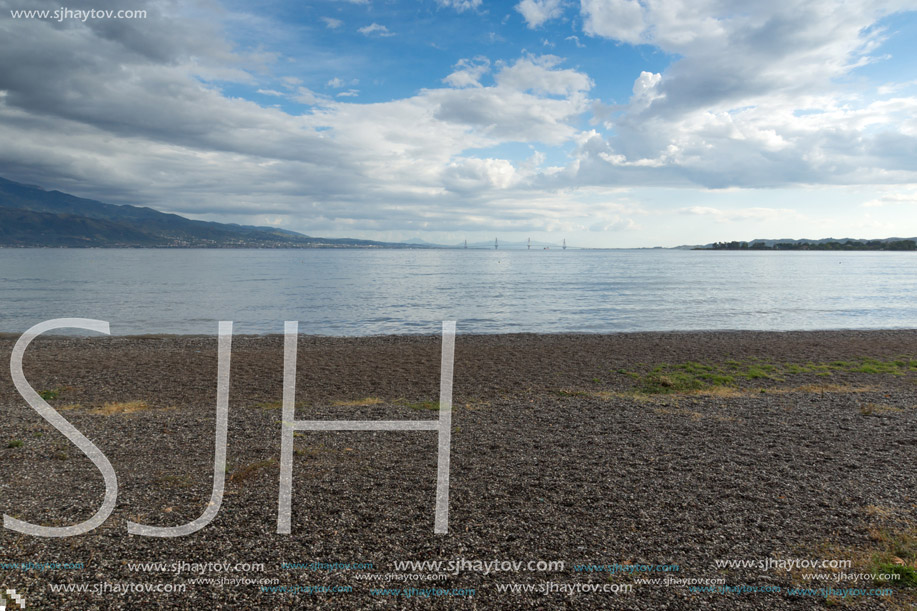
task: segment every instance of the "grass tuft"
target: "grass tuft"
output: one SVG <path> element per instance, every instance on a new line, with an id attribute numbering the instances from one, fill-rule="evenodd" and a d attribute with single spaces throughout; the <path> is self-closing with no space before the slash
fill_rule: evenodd
<path id="1" fill-rule="evenodd" d="M 743 361 L 726 360 L 721 363 L 703 363 L 691 361 L 678 364 L 662 363 L 641 373 L 616 370 L 634 379 L 636 392 L 646 394 L 687 394 L 738 387 L 741 381 L 786 381 L 788 377 L 808 374 L 818 376 L 829 377 L 835 372 L 860 373 L 874 375 L 893 375 L 898 376 L 917 371 L 917 359 L 902 357 L 886 360 L 867 357 L 857 359 L 819 363 L 812 362 L 798 363 L 772 363 L 752 358 Z M 826 388 L 831 385 L 821 385 Z"/>
<path id="2" fill-rule="evenodd" d="M 148 405 L 145 401 L 139 400 L 138 401 L 122 402 L 112 402 L 106 403 L 101 407 L 90 411 L 91 414 L 102 415 L 129 414 L 149 409 Z"/>
<path id="3" fill-rule="evenodd" d="M 247 480 L 258 474 L 261 471 L 277 463 L 277 458 L 271 458 L 244 465 L 233 471 L 229 478 L 229 482 L 239 483 Z"/>
<path id="4" fill-rule="evenodd" d="M 862 415 L 871 416 L 877 416 L 885 414 L 896 413 L 906 411 L 901 408 L 875 403 L 865 403 L 860 405 L 859 410 Z"/>
<path id="5" fill-rule="evenodd" d="M 332 406 L 339 407 L 356 407 L 376 405 L 384 403 L 382 399 L 375 397 L 366 397 L 366 398 L 354 400 L 341 400 L 332 402 Z"/>
<path id="6" fill-rule="evenodd" d="M 420 410 L 437 411 L 440 409 L 440 405 L 438 401 L 428 401 L 408 402 L 401 404 L 411 409 Z"/>
<path id="7" fill-rule="evenodd" d="M 917 569 L 902 563 L 894 562 L 879 562 L 871 566 L 875 573 L 880 574 L 894 575 L 898 577 L 889 580 L 883 579 L 876 580 L 878 584 L 893 584 L 899 587 L 906 588 L 913 588 L 917 587 Z"/>

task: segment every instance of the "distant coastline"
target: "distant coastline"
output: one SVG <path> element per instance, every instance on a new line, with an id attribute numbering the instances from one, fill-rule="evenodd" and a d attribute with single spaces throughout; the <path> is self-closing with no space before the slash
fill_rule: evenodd
<path id="1" fill-rule="evenodd" d="M 836 240 L 829 238 L 824 240 L 799 240 L 775 241 L 757 240 L 750 242 L 741 241 L 719 242 L 704 246 L 693 247 L 692 250 L 805 250 L 828 251 L 913 251 L 917 250 L 917 238 L 904 239 L 894 238 L 879 240 L 858 240 L 852 239 Z"/>
<path id="2" fill-rule="evenodd" d="M 389 249 L 552 250 L 620 250 L 616 248 L 597 248 L 535 241 L 478 242 L 448 245 L 432 243 L 416 238 L 401 242 L 386 242 L 353 238 L 323 238 L 274 227 L 242 225 L 196 220 L 146 207 L 110 204 L 0 178 L 0 248 L 221 249 Z M 917 237 L 904 238 L 896 237 L 866 240 L 849 238 L 829 239 L 759 239 L 748 241 L 717 242 L 703 245 L 685 245 L 668 248 L 656 246 L 639 249 L 694 250 L 809 250 L 832 251 L 917 251 Z"/>

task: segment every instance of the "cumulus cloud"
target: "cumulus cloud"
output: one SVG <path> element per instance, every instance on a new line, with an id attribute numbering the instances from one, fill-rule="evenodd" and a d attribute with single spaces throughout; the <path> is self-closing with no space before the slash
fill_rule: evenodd
<path id="1" fill-rule="evenodd" d="M 327 28 L 332 30 L 340 28 L 343 24 L 343 21 L 339 19 L 327 17 L 322 17 L 321 20 L 325 23 Z"/>
<path id="2" fill-rule="evenodd" d="M 859 65 L 871 61 L 884 34 L 874 25 L 897 5 L 855 0 L 839 5 L 821 0 L 801 5 L 783 1 L 754 5 L 728 0 L 633 2 L 629 0 L 581 0 L 582 29 L 586 35 L 655 46 L 674 57 L 668 68 L 633 72 L 630 98 L 619 104 L 599 103 L 594 82 L 610 75 L 586 72 L 556 55 L 458 58 L 452 71 L 431 77 L 426 88 L 383 102 L 357 104 L 357 82 L 338 57 L 317 77 L 285 75 L 286 59 L 233 46 L 219 19 L 208 18 L 207 5 L 161 2 L 149 5 L 150 18 L 141 23 L 123 20 L 62 24 L 38 20 L 0 20 L 0 175 L 112 201 L 147 204 L 185 214 L 266 219 L 309 231 L 327 227 L 409 231 L 428 222 L 458 228 L 526 227 L 544 230 L 635 231 L 639 211 L 618 208 L 606 195 L 624 187 L 781 187 L 789 185 L 917 184 L 917 102 L 904 84 L 887 83 L 871 97 L 837 85 Z M 776 222 L 791 213 L 782 207 L 755 206 L 746 210 L 684 205 L 681 221 Z M 913 190 L 892 188 L 859 201 L 877 215 L 913 202 Z M 517 3 L 551 16 L 560 2 Z M 375 22 L 359 30 L 368 37 L 394 34 Z M 459 11 L 482 8 L 481 2 L 440 2 Z M 252 101 L 223 93 L 236 88 L 260 93 Z M 505 151 L 529 147 L 539 152 L 526 161 Z M 51 1 L 36 0 L 36 8 L 57 8 Z"/>
<path id="3" fill-rule="evenodd" d="M 587 91 L 593 87 L 593 81 L 585 74 L 572 69 L 556 69 L 563 59 L 552 55 L 544 55 L 537 57 L 527 57 L 516 61 L 513 65 L 504 67 L 495 78 L 498 84 L 520 91 L 532 91 L 536 93 L 569 96 Z"/>
<path id="4" fill-rule="evenodd" d="M 492 154 L 477 156 L 465 152 L 512 142 L 562 145 L 576 136 L 578 118 L 590 108 L 590 78 L 552 57 L 527 56 L 513 62 L 494 64 L 482 56 L 459 62 L 442 87 L 421 90 L 411 97 L 370 104 L 353 103 L 353 82 L 337 76 L 318 83 L 342 90 L 334 98 L 317 92 L 297 77 L 263 78 L 263 57 L 236 52 L 214 22 L 196 23 L 175 6 L 176 14 L 160 13 L 145 27 L 143 44 L 129 32 L 98 31 L 83 23 L 0 22 L 0 55 L 15 61 L 0 66 L 0 175 L 110 201 L 143 204 L 194 216 L 236 220 L 269 219 L 306 231 L 357 226 L 363 231 L 417 228 L 422 221 L 457 227 L 488 228 L 505 221 L 543 228 L 564 218 L 589 218 L 588 208 L 575 209 L 562 195 L 531 197 L 545 169 Z M 309 105 L 307 112 L 290 112 L 221 93 L 225 81 L 247 86 L 263 95 Z M 490 70 L 495 74 L 492 85 L 480 81 Z M 215 74 L 223 80 L 216 84 L 201 76 Z M 503 202 L 495 207 L 492 195 L 498 191 Z"/>
<path id="5" fill-rule="evenodd" d="M 593 36 L 599 36 L 635 44 L 641 42 L 641 37 L 646 26 L 643 15 L 644 9 L 637 0 L 581 0 L 581 11 L 583 19 L 583 28 L 586 33 Z"/>
<path id="6" fill-rule="evenodd" d="M 904 7 L 905 3 L 854 1 L 841 4 L 828 0 L 800 4 L 784 1 L 752 5 L 735 1 L 702 0 L 688 4 L 675 0 L 642 3 L 635 0 L 581 0 L 583 28 L 586 34 L 632 44 L 650 44 L 678 57 L 663 73 L 642 72 L 633 84 L 633 96 L 605 126 L 613 131 L 603 155 L 585 155 L 578 164 L 590 181 L 619 181 L 621 167 L 655 166 L 659 177 L 707 187 L 739 186 L 766 187 L 802 183 L 851 183 L 913 180 L 915 167 L 902 161 L 917 149 L 917 131 L 911 109 L 915 99 L 869 100 L 836 84 L 858 66 L 871 62 L 884 33 L 873 25 L 882 17 Z"/>
<path id="7" fill-rule="evenodd" d="M 647 107 L 655 100 L 665 95 L 659 91 L 658 86 L 662 79 L 662 75 L 657 73 L 651 73 L 643 70 L 635 81 L 632 89 L 633 95 L 631 99 L 631 108 L 641 109 Z"/>
<path id="8" fill-rule="evenodd" d="M 517 174 L 516 169 L 510 162 L 504 159 L 459 158 L 448 165 L 442 172 L 443 184 L 448 190 L 463 193 L 495 189 L 505 189 L 512 186 L 518 182 L 520 178 Z"/>
<path id="9" fill-rule="evenodd" d="M 490 62 L 488 58 L 481 56 L 470 59 L 462 59 L 454 66 L 455 71 L 443 79 L 443 82 L 458 88 L 474 86 L 475 87 L 481 87 L 480 79 L 490 70 Z"/>
<path id="10" fill-rule="evenodd" d="M 522 15 L 528 27 L 532 29 L 539 27 L 546 22 L 560 16 L 563 11 L 563 0 L 523 0 L 515 6 L 516 11 Z"/>

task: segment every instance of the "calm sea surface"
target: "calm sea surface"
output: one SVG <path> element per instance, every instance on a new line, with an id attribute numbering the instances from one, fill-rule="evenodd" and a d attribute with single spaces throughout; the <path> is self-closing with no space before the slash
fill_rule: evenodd
<path id="1" fill-rule="evenodd" d="M 282 333 L 284 320 L 300 320 L 300 333 L 326 335 L 438 333 L 441 320 L 457 320 L 459 333 L 554 332 L 606 332 L 662 330 L 756 329 L 760 330 L 917 328 L 917 253 L 865 252 L 715 252 L 660 250 L 582 251 L 398 250 L 118 250 L 0 249 L 0 332 L 19 333 L 44 320 L 68 316 L 109 320 L 113 335 L 149 333 L 216 334 L 218 320 L 233 320 L 236 334 Z"/>

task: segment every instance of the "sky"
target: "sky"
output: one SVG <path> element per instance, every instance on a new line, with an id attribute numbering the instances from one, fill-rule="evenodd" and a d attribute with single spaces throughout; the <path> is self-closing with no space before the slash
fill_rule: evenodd
<path id="1" fill-rule="evenodd" d="M 604 248 L 668 246 L 761 238 L 917 237 L 917 0 L 788 1 L 678 0 L 393 0 L 86 2 L 0 1 L 0 176 L 113 203 L 142 205 L 199 219 L 279 227 L 317 236 L 397 241 L 417 238 L 436 243 L 527 240 Z M 142 19 L 78 15 L 86 9 L 146 11 Z M 20 9 L 53 11 L 47 18 L 13 16 Z"/>

